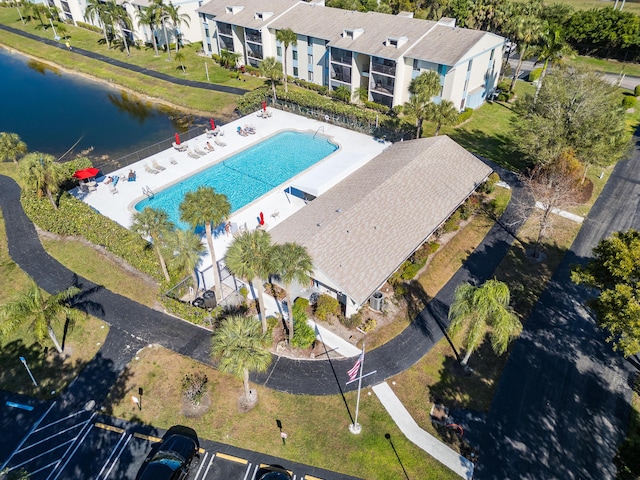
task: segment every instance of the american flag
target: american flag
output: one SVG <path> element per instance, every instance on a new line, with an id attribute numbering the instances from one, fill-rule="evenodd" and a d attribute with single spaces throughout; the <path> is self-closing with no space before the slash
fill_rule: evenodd
<path id="1" fill-rule="evenodd" d="M 354 365 L 347 373 L 349 377 L 349 380 L 352 381 L 357 378 L 359 371 L 361 365 L 364 357 L 364 352 L 362 352 Z"/>

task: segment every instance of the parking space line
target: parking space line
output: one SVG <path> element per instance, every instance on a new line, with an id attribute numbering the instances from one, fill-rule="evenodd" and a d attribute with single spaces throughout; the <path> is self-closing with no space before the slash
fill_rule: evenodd
<path id="1" fill-rule="evenodd" d="M 33 460 L 34 460 L 52 452 L 60 448 L 61 447 L 74 442 L 77 437 L 75 437 L 71 439 L 48 450 L 28 459 L 21 463 L 12 467 L 12 469 L 14 469 L 22 466 L 27 464 Z"/>
<path id="2" fill-rule="evenodd" d="M 206 459 L 208 455 L 208 452 L 205 451 L 204 456 L 201 460 L 200 463 L 199 467 L 194 480 L 198 480 L 200 474 L 205 463 L 206 463 Z"/>
<path id="3" fill-rule="evenodd" d="M 91 430 L 91 422 L 96 414 L 94 411 L 91 416 L 88 420 L 84 422 L 85 424 L 83 428 L 84 434 L 73 450 L 70 455 L 67 455 L 72 446 L 66 451 L 62 458 L 68 457 L 62 466 L 63 467 L 58 470 L 58 474 L 52 480 L 57 480 L 61 473 L 69 462 L 88 434 Z M 78 433 L 82 435 L 82 431 Z M 50 475 L 47 480 L 52 476 Z M 52 474 L 56 471 L 54 470 Z"/>
<path id="4" fill-rule="evenodd" d="M 111 473 L 115 465 L 124 451 L 129 442 L 132 437 L 132 436 L 130 433 L 123 445 L 114 461 L 113 461 L 111 466 L 107 472 L 105 476 L 105 479 L 107 479 Z"/>
<path id="5" fill-rule="evenodd" d="M 309 475 L 304 475 L 304 480 L 324 480 L 317 477 Z"/>
<path id="6" fill-rule="evenodd" d="M 243 464 L 248 464 L 247 460 L 242 458 L 229 455 L 223 453 L 217 452 L 217 456 L 223 459 L 232 461 Z"/>
<path id="7" fill-rule="evenodd" d="M 56 465 L 60 463 L 60 460 L 56 460 L 56 461 L 50 463 L 38 469 L 33 471 L 29 471 L 30 478 L 31 477 L 33 477 L 38 473 L 52 466 L 52 465 Z"/>
<path id="8" fill-rule="evenodd" d="M 120 445 L 120 444 L 125 437 L 124 429 L 121 433 L 121 437 L 120 438 L 111 452 L 109 456 L 103 465 L 95 480 L 99 480 L 107 466 L 118 449 Z M 98 426 L 97 422 L 94 426 Z M 131 436 L 130 434 L 129 437 Z"/>
<path id="9" fill-rule="evenodd" d="M 52 409 L 56 403 L 55 400 L 51 405 L 36 422 L 31 429 L 8 458 L 5 463 L 0 466 L 0 471 L 2 471 L 17 452 L 22 446 L 31 434 L 35 433 L 35 430 Z"/>
<path id="10" fill-rule="evenodd" d="M 81 426 L 83 426 L 84 425 L 80 423 L 67 428 L 58 432 L 32 444 L 30 444 L 17 452 L 15 453 L 23 452 L 33 447 L 48 441 L 51 439 L 56 437 L 71 430 L 75 429 Z M 76 438 L 78 437 L 74 437 L 74 439 Z"/>
<path id="11" fill-rule="evenodd" d="M 268 464 L 261 463 L 260 466 L 260 468 L 264 468 L 269 467 L 272 465 Z M 293 476 L 293 471 L 289 470 L 287 470 L 288 473 Z M 322 479 L 317 479 L 320 480 Z"/>
<path id="12" fill-rule="evenodd" d="M 140 433 L 135 432 L 133 435 L 134 437 L 153 442 L 160 442 L 161 438 Z"/>
<path id="13" fill-rule="evenodd" d="M 98 428 L 110 431 L 117 433 L 124 433 L 125 430 L 121 428 L 113 426 L 99 422 L 97 422 L 93 425 Z"/>
<path id="14" fill-rule="evenodd" d="M 253 473 L 250 478 L 252 479 L 255 478 L 257 472 L 259 467 L 257 466 L 259 465 L 255 465 Z M 248 477 L 247 476 L 249 473 L 251 469 L 250 466 L 252 465 L 250 464 L 245 473 L 245 475 L 244 480 L 247 480 Z"/>
<path id="15" fill-rule="evenodd" d="M 213 453 L 211 457 L 210 461 L 205 471 L 203 479 L 204 478 L 206 478 L 213 462 L 216 456 L 216 453 Z"/>
<path id="16" fill-rule="evenodd" d="M 35 430 L 34 429 L 34 433 L 45 429 L 56 424 L 64 421 L 68 419 L 81 414 L 86 413 L 86 411 L 85 410 L 81 410 L 71 414 L 47 424 Z"/>

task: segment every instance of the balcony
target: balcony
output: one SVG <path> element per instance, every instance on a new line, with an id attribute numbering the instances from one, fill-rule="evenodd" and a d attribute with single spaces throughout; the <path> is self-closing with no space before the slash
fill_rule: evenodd
<path id="1" fill-rule="evenodd" d="M 233 41 L 231 37 L 224 36 L 219 34 L 218 39 L 219 39 L 220 49 L 225 50 L 232 52 L 234 52 L 234 50 Z"/>
<path id="2" fill-rule="evenodd" d="M 231 36 L 232 34 L 232 29 L 230 24 L 222 23 L 218 23 L 218 32 L 221 34 Z"/>
<path id="3" fill-rule="evenodd" d="M 246 40 L 254 43 L 258 43 L 261 44 L 262 42 L 260 31 L 256 33 L 246 33 Z"/>
<path id="4" fill-rule="evenodd" d="M 340 73 L 332 72 L 331 77 L 331 79 L 339 82 L 351 85 L 351 75 L 349 74 Z"/>
<path id="5" fill-rule="evenodd" d="M 247 56 L 253 58 L 262 60 L 263 59 L 263 55 L 262 48 L 256 48 L 256 46 L 253 46 L 247 45 Z"/>
<path id="6" fill-rule="evenodd" d="M 339 63 L 351 66 L 352 62 L 352 56 L 348 55 L 340 55 L 332 53 L 331 56 L 331 61 L 337 63 Z"/>
<path id="7" fill-rule="evenodd" d="M 370 84 L 370 91 L 374 92 L 392 96 L 394 95 L 394 83 L 385 83 L 378 81 L 372 81 Z"/>
<path id="8" fill-rule="evenodd" d="M 380 73 L 391 76 L 395 76 L 396 70 L 396 69 L 395 65 L 391 66 L 391 65 L 380 64 L 378 63 L 372 62 L 371 67 L 372 71 L 378 73 Z"/>

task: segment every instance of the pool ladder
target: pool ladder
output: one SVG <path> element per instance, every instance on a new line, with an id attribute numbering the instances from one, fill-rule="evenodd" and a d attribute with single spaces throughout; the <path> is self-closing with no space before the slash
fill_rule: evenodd
<path id="1" fill-rule="evenodd" d="M 143 187 L 142 186 L 142 191 L 144 195 L 145 195 L 149 198 L 153 198 L 155 194 L 154 193 L 150 188 L 148 185 Z"/>
<path id="2" fill-rule="evenodd" d="M 319 131 L 322 130 L 324 133 L 324 126 L 320 126 L 316 131 L 314 134 L 313 138 L 315 138 Z"/>

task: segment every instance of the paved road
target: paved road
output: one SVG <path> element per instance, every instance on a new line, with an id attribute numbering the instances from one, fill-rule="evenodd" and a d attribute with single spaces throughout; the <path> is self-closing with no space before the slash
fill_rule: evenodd
<path id="1" fill-rule="evenodd" d="M 624 438 L 630 409 L 632 369 L 604 340 L 604 336 L 583 306 L 590 292 L 572 284 L 569 277 L 571 265 L 586 263 L 595 245 L 615 231 L 640 228 L 640 153 L 637 144 L 630 160 L 619 163 L 584 223 L 570 250 L 527 321 L 522 336 L 516 341 L 498 386 L 487 420 L 487 428 L 476 472 L 476 479 L 613 479 L 616 472 L 613 461 L 617 446 Z"/>

